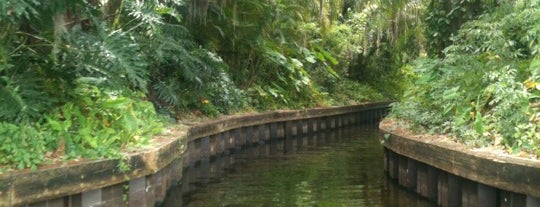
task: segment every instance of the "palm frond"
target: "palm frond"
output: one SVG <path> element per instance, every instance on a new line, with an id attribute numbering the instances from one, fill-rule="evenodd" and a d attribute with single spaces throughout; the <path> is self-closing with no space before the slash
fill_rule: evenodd
<path id="1" fill-rule="evenodd" d="M 130 87 L 145 90 L 147 82 L 147 68 L 148 64 L 143 55 L 138 44 L 131 39 L 129 34 L 120 30 L 109 31 L 104 27 L 101 35 L 94 35 L 81 31 L 77 32 L 70 36 L 71 47 L 65 51 L 66 59 L 79 60 L 76 62 L 69 62 L 67 65 L 73 66 L 73 73 L 81 77 L 85 77 L 106 78 L 109 85 L 115 87 Z"/>
<path id="2" fill-rule="evenodd" d="M 173 80 L 168 82 L 162 81 L 160 81 L 152 86 L 157 93 L 158 98 L 163 101 L 168 105 L 178 107 L 185 107 L 186 105 L 185 101 L 182 101 L 182 100 L 179 95 L 182 90 L 181 85 L 181 84 L 176 82 Z"/>
<path id="3" fill-rule="evenodd" d="M 0 1 L 0 22 L 7 20 L 14 21 L 22 17 L 28 19 L 32 16 L 38 14 L 37 8 L 41 4 L 39 0 L 8 0 L 4 1 Z"/>

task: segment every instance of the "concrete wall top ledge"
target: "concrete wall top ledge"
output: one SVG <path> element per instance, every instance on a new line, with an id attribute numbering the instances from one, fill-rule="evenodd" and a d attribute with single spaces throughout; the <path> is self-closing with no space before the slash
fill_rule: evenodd
<path id="1" fill-rule="evenodd" d="M 390 102 L 376 102 L 349 106 L 298 110 L 283 110 L 250 115 L 232 116 L 217 120 L 197 124 L 182 132 L 178 133 L 173 137 L 162 137 L 151 147 L 128 155 L 130 170 L 124 173 L 118 170 L 119 160 L 111 159 L 85 161 L 77 163 L 54 166 L 46 166 L 34 171 L 25 170 L 21 171 L 13 171 L 0 174 L 0 207 L 9 206 L 18 206 L 79 193 L 117 184 L 133 179 L 156 173 L 182 155 L 186 143 L 194 139 L 219 133 L 232 129 L 269 123 L 276 122 L 340 115 L 374 109 L 388 107 Z"/>
<path id="2" fill-rule="evenodd" d="M 484 150 L 474 150 L 455 142 L 433 137 L 426 135 L 418 136 L 398 126 L 395 121 L 388 119 L 384 119 L 380 124 L 381 133 L 390 135 L 389 139 L 384 139 L 384 146 L 394 152 L 451 173 L 486 185 L 513 192 L 540 197 L 540 160 L 529 159 L 497 154 Z"/>
<path id="3" fill-rule="evenodd" d="M 237 128 L 258 125 L 275 122 L 279 122 L 295 120 L 310 119 L 315 118 L 341 115 L 379 108 L 383 108 L 388 107 L 391 102 L 376 102 L 374 103 L 365 103 L 357 105 L 336 107 L 307 109 L 301 110 L 280 110 L 274 111 L 251 115 L 232 116 L 221 119 L 199 124 L 191 127 L 188 133 L 188 141 Z"/>

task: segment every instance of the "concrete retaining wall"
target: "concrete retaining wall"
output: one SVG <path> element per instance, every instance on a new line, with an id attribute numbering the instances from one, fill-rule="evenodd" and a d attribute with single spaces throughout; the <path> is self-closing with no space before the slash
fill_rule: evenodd
<path id="1" fill-rule="evenodd" d="M 23 171 L 0 174 L 0 207 L 23 206 L 69 207 L 106 206 L 152 206 L 163 201 L 169 188 L 173 185 L 178 184 L 182 177 L 182 169 L 202 163 L 207 163 L 213 157 L 233 152 L 251 145 L 259 144 L 289 136 L 295 136 L 352 125 L 362 122 L 374 121 L 386 115 L 389 103 L 369 103 L 360 105 L 319 109 L 277 111 L 253 115 L 237 116 L 228 117 L 223 119 L 198 124 L 188 129 L 186 135 L 161 140 L 153 147 L 128 156 L 128 162 L 131 170 L 122 173 L 118 168 L 119 160 L 101 160 L 70 164 L 64 166 L 43 168 L 36 171 Z"/>
<path id="2" fill-rule="evenodd" d="M 396 130 L 384 121 L 381 125 L 381 140 L 384 140 L 385 154 L 385 168 L 390 178 L 395 180 L 402 186 L 444 207 L 540 207 L 540 162 L 536 160 L 514 158 L 507 156 L 498 156 L 491 153 L 475 151 L 451 142 L 443 142 L 436 139 L 417 138 L 407 133 L 403 133 L 403 129 Z"/>

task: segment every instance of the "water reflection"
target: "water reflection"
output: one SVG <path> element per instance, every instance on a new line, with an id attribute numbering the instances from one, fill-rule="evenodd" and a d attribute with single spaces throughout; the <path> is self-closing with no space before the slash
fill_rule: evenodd
<path id="1" fill-rule="evenodd" d="M 382 148 L 377 138 L 377 130 L 373 125 L 369 125 L 322 132 L 308 136 L 297 137 L 293 136 L 265 141 L 261 139 L 256 145 L 234 148 L 219 155 L 203 159 L 184 169 L 184 174 L 181 185 L 174 187 L 170 190 L 166 199 L 160 206 L 171 207 L 238 206 L 269 206 L 273 207 L 306 206 L 367 206 L 371 207 L 388 206 L 396 207 L 421 206 L 436 206 L 402 189 L 385 177 L 383 166 L 383 153 Z"/>

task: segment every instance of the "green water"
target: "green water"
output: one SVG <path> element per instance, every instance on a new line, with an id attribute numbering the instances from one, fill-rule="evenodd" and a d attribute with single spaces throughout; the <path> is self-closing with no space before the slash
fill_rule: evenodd
<path id="1" fill-rule="evenodd" d="M 183 184 L 171 190 L 162 206 L 175 207 L 286 207 L 298 206 L 337 207 L 346 206 L 363 207 L 397 207 L 436 206 L 406 191 L 388 179 L 384 172 L 383 150 L 377 137 L 378 131 L 373 125 L 348 128 L 307 137 L 286 139 L 244 149 L 238 149 L 229 155 L 204 161 L 184 172 Z"/>

